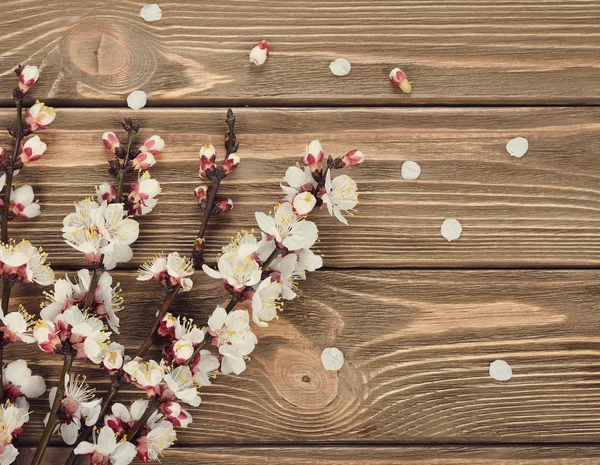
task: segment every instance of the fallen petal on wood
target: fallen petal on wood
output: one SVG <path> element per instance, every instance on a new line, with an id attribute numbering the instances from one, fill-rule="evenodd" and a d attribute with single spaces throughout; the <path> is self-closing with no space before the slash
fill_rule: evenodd
<path id="1" fill-rule="evenodd" d="M 522 137 L 517 137 L 512 139 L 507 143 L 506 148 L 507 152 L 512 156 L 517 158 L 521 158 L 527 153 L 528 149 L 528 140 Z"/>
<path id="2" fill-rule="evenodd" d="M 405 161 L 402 166 L 401 171 L 401 175 L 403 179 L 408 180 L 414 180 L 419 177 L 421 173 L 421 169 L 419 164 L 413 161 Z"/>
<path id="3" fill-rule="evenodd" d="M 344 76 L 348 74 L 351 70 L 351 63 L 347 60 L 343 58 L 337 58 L 330 63 L 329 68 L 332 74 L 336 76 Z"/>
<path id="4" fill-rule="evenodd" d="M 144 6 L 140 11 L 140 15 L 145 21 L 150 22 L 159 21 L 162 17 L 162 11 L 158 4 L 150 4 Z"/>
<path id="5" fill-rule="evenodd" d="M 321 360 L 323 365 L 325 369 L 332 371 L 336 371 L 342 368 L 344 364 L 344 356 L 342 352 L 338 349 L 334 347 L 324 349 L 321 355 Z"/>
<path id="6" fill-rule="evenodd" d="M 145 92 L 138 90 L 131 93 L 127 98 L 127 103 L 130 108 L 134 110 L 138 110 L 142 108 L 146 105 L 147 101 L 147 96 Z"/>
<path id="7" fill-rule="evenodd" d="M 512 377 L 512 369 L 506 361 L 502 360 L 496 360 L 490 364 L 489 371 L 490 376 L 494 379 L 498 381 L 509 381 Z"/>
<path id="8" fill-rule="evenodd" d="M 441 230 L 441 235 L 450 242 L 459 238 L 462 232 L 462 226 L 460 222 L 456 219 L 450 218 L 452 219 L 447 219 L 442 223 Z"/>

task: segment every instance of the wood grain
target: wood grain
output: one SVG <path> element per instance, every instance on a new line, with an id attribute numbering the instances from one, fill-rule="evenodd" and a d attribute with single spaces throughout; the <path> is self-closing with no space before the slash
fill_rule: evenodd
<path id="1" fill-rule="evenodd" d="M 412 1 L 383 0 L 369 3 L 361 0 L 245 1 L 175 1 L 161 4 L 163 19 L 154 23 L 145 23 L 138 14 L 143 3 L 128 1 L 85 2 L 70 0 L 39 2 L 3 0 L 0 5 L 12 14 L 0 18 L 0 89 L 10 89 L 14 85 L 12 70 L 18 63 L 41 64 L 43 72 L 37 95 L 70 105 L 125 104 L 126 95 L 137 88 L 148 92 L 150 105 L 164 105 L 381 104 L 397 105 L 443 103 L 600 103 L 600 59 L 597 51 L 600 28 L 598 3 L 591 0 L 495 1 Z M 248 62 L 249 50 L 259 40 L 268 39 L 272 47 L 268 63 L 258 68 Z M 390 69 L 399 66 L 405 70 L 414 87 L 411 95 L 404 95 L 387 80 Z M 352 62 L 352 72 L 344 78 L 333 77 L 328 68 L 330 62 L 341 55 Z M 1 102 L 10 103 L 10 91 L 4 91 Z"/>
<path id="2" fill-rule="evenodd" d="M 200 463 L 204 465 L 255 465 L 259 463 L 267 465 L 312 465 L 316 463 L 327 465 L 413 465 L 462 465 L 466 463 L 470 465 L 537 465 L 541 463 L 548 465 L 596 465 L 600 457 L 599 446 L 546 446 L 456 446 L 452 447 L 431 445 L 419 447 L 397 445 L 392 447 L 259 447 L 197 447 L 170 449 L 161 461 L 161 465 L 196 465 Z M 54 447 L 47 451 L 43 465 L 51 465 L 60 464 L 64 458 L 64 449 Z M 29 465 L 34 450 L 22 447 L 16 465 Z M 78 463 L 82 465 L 90 462 L 83 459 Z"/>
<path id="3" fill-rule="evenodd" d="M 600 315 L 597 310 L 599 289 L 597 271 L 444 271 L 357 270 L 316 272 L 304 285 L 302 297 L 288 306 L 279 320 L 256 332 L 260 341 L 243 376 L 218 376 L 213 386 L 201 390 L 202 405 L 193 411 L 196 421 L 179 435 L 181 445 L 238 443 L 243 444 L 268 443 L 439 443 L 575 442 L 596 441 L 600 419 L 599 346 Z M 122 314 L 122 335 L 114 338 L 134 351 L 149 328 L 162 292 L 157 284 L 136 282 L 131 274 L 115 276 L 127 290 L 127 309 Z M 216 304 L 227 300 L 218 282 L 197 274 L 194 289 L 175 302 L 173 310 L 204 322 Z M 18 344 L 7 348 L 7 358 L 26 357 L 36 370 L 47 376 L 49 387 L 56 382 L 60 357 L 44 355 L 35 347 Z M 41 431 L 41 420 L 47 408 L 46 398 L 33 402 L 34 415 L 21 439 L 24 444 L 36 443 Z M 320 359 L 321 350 L 334 345 L 345 353 L 346 363 L 339 372 L 324 371 Z M 496 359 L 506 360 L 514 370 L 510 382 L 495 382 L 488 374 L 489 364 Z M 99 371 L 78 362 L 75 369 L 85 371 L 100 393 L 107 389 L 107 381 Z M 21 303 L 34 312 L 41 295 L 17 288 L 14 305 Z M 140 397 L 139 389 L 129 388 L 119 394 L 124 401 Z"/>
<path id="4" fill-rule="evenodd" d="M 366 109 L 240 109 L 236 110 L 242 162 L 239 169 L 223 183 L 221 193 L 232 198 L 236 208 L 230 213 L 217 217 L 209 229 L 207 257 L 212 261 L 215 254 L 238 230 L 255 226 L 254 211 L 268 211 L 282 195 L 279 184 L 287 167 L 298 161 L 307 141 L 319 137 L 327 153 L 338 155 L 356 147 L 362 149 L 368 158 L 362 167 L 349 173 L 357 180 L 362 197 L 358 212 L 348 227 L 327 216 L 326 210 L 316 215 L 321 241 L 319 245 L 328 267 L 533 267 L 596 266 L 600 264 L 600 175 L 598 133 L 600 129 L 600 108 L 572 109 L 568 108 Z M 63 216 L 74 210 L 73 203 L 94 193 L 93 186 L 109 180 L 106 163 L 110 156 L 99 140 L 105 130 L 118 130 L 120 118 L 133 115 L 143 123 L 142 137 L 156 132 L 166 140 L 166 147 L 151 172 L 162 184 L 159 206 L 152 214 L 142 218 L 140 239 L 134 244 L 134 267 L 160 250 L 189 252 L 201 218 L 192 190 L 201 182 L 197 176 L 199 147 L 208 141 L 220 146 L 224 129 L 224 110 L 149 110 L 136 113 L 118 110 L 63 109 L 52 127 L 41 135 L 49 147 L 41 161 L 24 169 L 15 182 L 32 183 L 42 208 L 42 215 L 30 221 L 11 221 L 12 237 L 27 237 L 46 248 L 54 266 L 75 266 L 82 263 L 82 256 L 63 243 L 60 232 Z M 449 244 L 439 233 L 444 218 L 458 218 L 464 227 L 461 239 Z M 510 157 L 505 150 L 506 141 L 518 135 L 529 138 L 530 150 L 521 160 Z M 423 173 L 417 181 L 401 180 L 401 164 L 407 159 L 419 161 Z M 0 111 L 0 123 L 8 125 L 12 119 L 11 111 Z"/>

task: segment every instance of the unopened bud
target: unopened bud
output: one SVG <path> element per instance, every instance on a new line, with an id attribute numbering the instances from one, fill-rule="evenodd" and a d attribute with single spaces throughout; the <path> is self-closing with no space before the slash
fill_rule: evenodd
<path id="1" fill-rule="evenodd" d="M 360 151 L 355 149 L 347 153 L 342 159 L 345 167 L 355 167 L 361 165 L 365 158 L 364 154 Z"/>
<path id="2" fill-rule="evenodd" d="M 232 172 L 239 165 L 240 161 L 240 156 L 236 153 L 232 153 L 228 155 L 226 159 L 223 163 L 222 167 L 226 175 Z"/>
<path id="3" fill-rule="evenodd" d="M 217 215 L 221 213 L 225 213 L 233 209 L 233 201 L 230 199 L 224 199 L 219 201 L 214 205 L 214 206 L 212 210 L 212 215 Z"/>
<path id="4" fill-rule="evenodd" d="M 394 68 L 390 73 L 389 77 L 391 81 L 405 93 L 410 93 L 412 88 L 412 87 L 407 78 L 403 70 L 399 68 Z"/>
<path id="5" fill-rule="evenodd" d="M 269 44 L 266 40 L 262 40 L 262 41 L 254 45 L 250 53 L 249 58 L 250 62 L 256 65 L 261 65 L 265 63 L 267 59 L 269 52 Z"/>

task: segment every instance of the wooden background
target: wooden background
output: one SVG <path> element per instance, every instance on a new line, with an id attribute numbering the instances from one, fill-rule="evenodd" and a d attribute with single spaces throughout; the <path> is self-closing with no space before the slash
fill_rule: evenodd
<path id="1" fill-rule="evenodd" d="M 59 227 L 75 201 L 93 193 L 93 186 L 107 180 L 107 154 L 99 139 L 103 131 L 116 129 L 126 115 L 142 122 L 142 135 L 161 134 L 167 145 L 152 173 L 164 187 L 157 210 L 143 219 L 133 261 L 115 273 L 127 292 L 120 342 L 134 349 L 148 330 L 162 290 L 134 280 L 134 268 L 158 250 L 189 252 L 200 217 L 192 191 L 197 184 L 197 152 L 203 143 L 221 144 L 226 106 L 234 106 L 243 164 L 221 187 L 235 201 L 235 212 L 218 218 L 209 229 L 209 258 L 240 228 L 252 226 L 254 210 L 267 210 L 281 194 L 277 183 L 313 137 L 320 139 L 327 153 L 340 154 L 358 147 L 368 156 L 365 165 L 353 173 L 363 194 L 358 214 L 346 228 L 323 214 L 318 218 L 325 267 L 305 282 L 302 298 L 289 305 L 279 321 L 258 333 L 260 342 L 243 376 L 220 376 L 213 387 L 205 389 L 193 423 L 163 460 L 163 464 L 425 464 L 600 464 L 600 366 L 600 190 L 600 2 L 593 0 L 352 0 L 172 1 L 161 3 L 163 20 L 147 24 L 138 15 L 144 3 L 127 1 L 3 1 L 0 22 L 0 125 L 9 125 L 15 116 L 10 97 L 15 65 L 40 64 L 43 76 L 32 95 L 58 107 L 58 118 L 43 136 L 50 146 L 42 161 L 23 171 L 17 181 L 32 183 L 43 209 L 40 218 L 11 225 L 13 238 L 26 237 L 45 247 L 55 268 L 71 273 L 83 265 L 82 258 L 62 242 Z M 173 310 L 203 320 L 224 297 L 218 283 L 197 273 L 194 290 L 177 300 Z M 25 357 L 54 385 L 60 360 L 21 344 L 8 348 L 8 358 Z M 48 398 L 33 403 L 34 416 L 21 440 L 20 464 L 26 464 L 40 433 Z M 319 358 L 326 346 L 340 347 L 347 359 L 339 373 L 324 371 Z M 248 64 L 250 46 L 262 39 L 271 41 L 271 56 L 263 67 Z M 490 361 L 505 358 L 514 369 L 513 380 L 500 384 L 488 375 Z M 405 69 L 414 91 L 406 96 L 388 82 L 387 73 L 396 65 Z M 447 217 L 461 219 L 463 236 L 449 245 L 438 232 Z M 522 160 L 509 157 L 504 144 L 514 136 L 527 137 L 531 148 Z M 138 89 L 148 92 L 148 107 L 136 113 L 126 108 L 125 96 Z M 404 160 L 417 160 L 423 171 L 418 181 L 402 181 L 399 170 Z M 16 290 L 14 301 L 34 310 L 42 300 L 39 290 Z M 329 74 L 328 63 L 339 56 L 352 61 L 351 75 L 340 78 Z M 57 440 L 44 463 L 61 464 L 65 451 Z M 107 388 L 106 378 L 79 363 L 101 393 Z M 121 398 L 132 399 L 140 393 L 131 388 Z"/>

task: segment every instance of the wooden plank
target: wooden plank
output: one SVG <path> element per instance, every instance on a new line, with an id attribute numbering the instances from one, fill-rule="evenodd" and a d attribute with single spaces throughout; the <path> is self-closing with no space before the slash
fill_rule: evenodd
<path id="1" fill-rule="evenodd" d="M 339 155 L 357 146 L 366 153 L 367 161 L 353 173 L 362 192 L 359 213 L 347 228 L 328 216 L 325 210 L 316 216 L 326 265 L 332 267 L 505 267 L 599 266 L 600 262 L 600 200 L 598 182 L 600 175 L 598 135 L 600 128 L 600 108 L 575 109 L 568 108 L 366 109 L 240 109 L 236 112 L 242 162 L 239 169 L 223 183 L 221 193 L 234 199 L 235 210 L 217 218 L 208 231 L 209 260 L 238 230 L 255 226 L 254 211 L 268 211 L 282 195 L 279 186 L 286 168 L 299 160 L 306 142 L 319 137 L 328 153 Z M 93 186 L 111 179 L 107 173 L 109 154 L 100 141 L 103 130 L 118 129 L 120 119 L 133 113 L 119 110 L 62 109 L 52 127 L 41 135 L 50 145 L 42 160 L 22 171 L 16 183 L 32 182 L 42 207 L 42 215 L 30 221 L 11 221 L 12 237 L 27 237 L 46 248 L 55 266 L 77 266 L 83 257 L 63 243 L 59 232 L 65 215 L 74 210 L 73 203 L 93 194 Z M 135 245 L 134 267 L 160 250 L 189 252 L 201 218 L 192 190 L 201 182 L 197 176 L 199 147 L 204 143 L 221 144 L 224 127 L 224 110 L 164 110 L 141 111 L 134 114 L 143 123 L 143 136 L 158 132 L 168 144 L 151 173 L 163 184 L 159 205 L 153 214 L 141 219 L 141 237 Z M 455 217 L 463 223 L 463 236 L 450 244 L 439 234 L 443 219 Z M 505 150 L 506 141 L 518 135 L 529 138 L 530 151 L 521 160 L 510 157 Z M 423 173 L 417 181 L 403 181 L 400 174 L 402 163 L 408 159 L 419 161 Z M 7 126 L 14 116 L 7 110 L 0 111 L 0 122 Z"/>
<path id="2" fill-rule="evenodd" d="M 554 446 L 491 446 L 438 446 L 432 445 L 416 447 L 396 446 L 390 447 L 211 447 L 177 448 L 170 449 L 161 461 L 161 465 L 196 465 L 200 463 L 207 465 L 254 465 L 258 463 L 269 465 L 312 465 L 316 463 L 327 465 L 407 465 L 412 464 L 431 465 L 537 465 L 541 463 L 548 465 L 596 465 L 600 457 L 599 446 L 566 445 Z M 62 463 L 64 456 L 64 449 L 55 447 L 48 450 L 42 465 L 54 465 Z M 16 465 L 25 465 L 30 463 L 34 450 L 22 447 Z M 83 459 L 79 463 L 85 464 L 90 462 Z"/>
<path id="3" fill-rule="evenodd" d="M 124 106 L 127 94 L 139 88 L 148 92 L 150 105 L 334 104 L 527 103 L 600 103 L 600 62 L 598 56 L 599 17 L 598 2 L 591 0 L 495 1 L 393 1 L 366 2 L 362 0 L 293 1 L 267 0 L 258 3 L 236 0 L 227 2 L 185 1 L 162 3 L 163 19 L 154 23 L 145 23 L 138 14 L 143 3 L 128 1 L 116 2 L 107 0 L 95 2 L 66 1 L 36 2 L 3 0 L 0 5 L 14 13 L 0 19 L 0 86 L 4 105 L 10 102 L 11 70 L 19 63 L 41 64 L 44 74 L 37 95 L 65 103 L 81 105 L 112 104 Z M 404 68 L 413 84 L 413 94 L 406 96 L 388 82 L 388 73 L 396 66 Z M 269 59 L 261 68 L 248 63 L 249 50 L 259 40 L 268 39 L 272 47 Z M 329 62 L 340 56 L 352 61 L 351 75 L 337 79 L 328 69 Z"/>
<path id="4" fill-rule="evenodd" d="M 334 443 L 449 442 L 453 443 L 564 442 L 596 441 L 600 416 L 599 347 L 600 314 L 597 310 L 598 271 L 440 271 L 319 271 L 303 284 L 302 299 L 293 302 L 270 327 L 256 331 L 260 341 L 245 373 L 239 377 L 219 375 L 212 387 L 202 389 L 202 405 L 193 411 L 196 421 L 180 434 L 181 444 L 278 443 Z M 122 313 L 122 335 L 114 338 L 132 350 L 137 347 L 148 330 L 162 291 L 157 285 L 134 281 L 132 274 L 115 276 L 124 285 L 127 310 Z M 197 275 L 195 288 L 175 302 L 173 310 L 204 322 L 216 304 L 226 300 L 219 283 Z M 21 344 L 7 347 L 7 358 L 26 357 L 37 371 L 47 375 L 50 387 L 57 380 L 60 357 L 44 355 L 34 347 Z M 35 443 L 39 437 L 48 399 L 33 402 L 34 417 L 21 438 L 23 444 Z M 326 372 L 319 361 L 322 349 L 331 346 L 341 349 L 347 361 L 339 372 Z M 514 370 L 510 382 L 495 382 L 488 374 L 489 364 L 496 359 L 506 360 Z M 13 305 L 21 303 L 33 312 L 41 297 L 18 289 Z M 109 386 L 103 374 L 86 367 L 89 379 L 102 393 Z M 140 397 L 140 390 L 131 387 L 119 394 L 124 401 Z M 76 371 L 85 365 L 78 361 Z"/>

